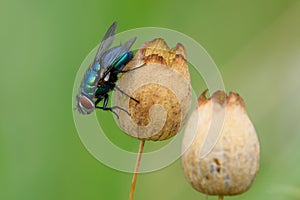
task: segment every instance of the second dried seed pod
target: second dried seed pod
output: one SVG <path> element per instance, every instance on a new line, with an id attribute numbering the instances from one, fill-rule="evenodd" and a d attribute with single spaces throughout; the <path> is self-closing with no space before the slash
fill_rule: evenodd
<path id="1" fill-rule="evenodd" d="M 193 187 L 195 189 L 203 193 L 210 195 L 217 195 L 221 196 L 228 195 L 236 195 L 244 192 L 248 190 L 253 182 L 259 167 L 259 144 L 256 132 L 246 112 L 243 100 L 238 94 L 234 93 L 227 95 L 223 91 L 219 91 L 213 94 L 211 98 L 206 98 L 205 93 L 207 92 L 202 93 L 198 100 L 198 105 L 188 123 L 188 127 L 195 127 L 186 129 L 183 144 L 183 150 L 182 163 L 185 175 L 187 179 Z M 207 143 L 211 146 L 208 152 L 206 148 Z M 219 135 L 212 135 L 215 131 Z M 208 139 L 213 136 L 213 140 Z"/>

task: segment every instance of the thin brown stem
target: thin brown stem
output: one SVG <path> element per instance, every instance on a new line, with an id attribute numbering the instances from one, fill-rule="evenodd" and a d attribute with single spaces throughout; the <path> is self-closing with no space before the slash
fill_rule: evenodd
<path id="1" fill-rule="evenodd" d="M 136 163 L 134 174 L 132 179 L 132 183 L 130 193 L 129 200 L 133 200 L 134 198 L 134 194 L 137 178 L 139 168 L 142 154 L 145 142 L 145 140 L 141 140 L 140 143 L 139 150 L 137 158 Z"/>
<path id="2" fill-rule="evenodd" d="M 218 198 L 218 200 L 224 200 L 224 196 L 223 195 L 219 195 Z"/>

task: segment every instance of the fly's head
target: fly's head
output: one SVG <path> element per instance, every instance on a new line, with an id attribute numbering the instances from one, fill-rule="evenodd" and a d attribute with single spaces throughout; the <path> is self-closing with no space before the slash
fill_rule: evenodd
<path id="1" fill-rule="evenodd" d="M 79 93 L 76 98 L 77 98 L 77 107 L 78 111 L 82 114 L 89 114 L 93 112 L 95 108 L 95 105 L 93 101 L 88 97 L 84 94 L 83 93 Z"/>

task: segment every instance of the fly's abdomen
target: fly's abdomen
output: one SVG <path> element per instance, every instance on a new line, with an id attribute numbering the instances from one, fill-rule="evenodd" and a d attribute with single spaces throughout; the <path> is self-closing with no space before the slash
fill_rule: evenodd
<path id="1" fill-rule="evenodd" d="M 130 60 L 132 60 L 133 56 L 133 52 L 129 51 L 125 53 L 117 60 L 116 61 L 113 65 L 116 70 L 122 70 L 125 65 L 127 65 Z"/>

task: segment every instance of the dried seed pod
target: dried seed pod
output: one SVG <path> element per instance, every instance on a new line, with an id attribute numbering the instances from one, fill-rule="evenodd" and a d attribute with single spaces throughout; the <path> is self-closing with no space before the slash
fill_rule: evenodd
<path id="1" fill-rule="evenodd" d="M 205 95 L 206 92 L 202 93 L 198 100 L 198 105 L 188 123 L 188 127 L 196 127 L 194 130 L 187 128 L 184 137 L 182 148 L 184 152 L 182 158 L 182 163 L 185 175 L 193 188 L 203 193 L 210 195 L 236 195 L 244 192 L 249 189 L 255 177 L 259 167 L 259 142 L 254 128 L 245 110 L 243 99 L 237 93 L 231 93 L 227 96 L 223 91 L 213 93 L 212 97 L 207 99 Z M 205 146 L 206 141 L 213 142 L 208 138 L 211 137 L 209 131 L 213 129 L 220 130 L 218 137 L 213 136 L 216 141 L 210 144 L 212 148 L 206 155 L 202 152 L 207 150 Z M 218 121 L 217 123 L 212 123 L 213 120 Z M 219 124 L 220 129 L 216 128 Z"/>
<path id="2" fill-rule="evenodd" d="M 129 135 L 144 140 L 163 140 L 174 136 L 181 128 L 187 116 L 191 102 L 191 94 L 190 77 L 187 62 L 185 49 L 182 44 L 177 44 L 174 48 L 170 49 L 163 39 L 156 39 L 146 43 L 140 48 L 131 62 L 126 66 L 126 70 L 135 68 L 145 63 L 146 65 L 138 69 L 123 74 L 118 82 L 118 86 L 126 93 L 141 102 L 138 103 L 130 99 L 119 92 L 115 92 L 114 105 L 128 110 L 131 116 L 120 110 L 116 110 L 119 116 L 118 123 L 120 128 Z"/>

